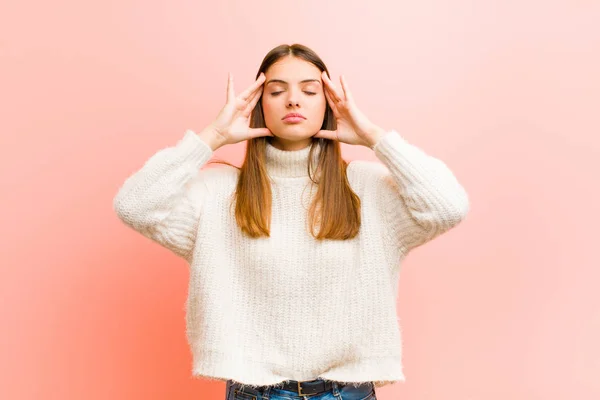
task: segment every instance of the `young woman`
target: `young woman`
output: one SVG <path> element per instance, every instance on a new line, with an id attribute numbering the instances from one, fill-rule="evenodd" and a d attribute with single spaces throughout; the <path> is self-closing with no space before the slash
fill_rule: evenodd
<path id="1" fill-rule="evenodd" d="M 408 142 L 395 130 L 385 130 L 368 119 L 358 108 L 344 77 L 339 88 L 332 82 L 324 63 L 310 48 L 298 44 L 277 46 L 266 55 L 252 85 L 236 96 L 230 74 L 225 105 L 213 122 L 197 133 L 189 129 L 175 145 L 160 150 L 125 181 L 114 199 L 115 212 L 124 223 L 187 260 L 191 269 L 186 307 L 186 336 L 193 355 L 192 376 L 226 381 L 227 399 L 327 399 L 356 400 L 375 399 L 375 388 L 404 379 L 401 336 L 396 312 L 397 286 L 401 261 L 413 249 L 446 232 L 465 218 L 469 208 L 468 194 L 445 164 Z M 230 165 L 202 169 L 218 147 L 247 140 L 246 155 L 241 169 Z M 382 162 L 343 161 L 339 142 L 370 147 Z"/>

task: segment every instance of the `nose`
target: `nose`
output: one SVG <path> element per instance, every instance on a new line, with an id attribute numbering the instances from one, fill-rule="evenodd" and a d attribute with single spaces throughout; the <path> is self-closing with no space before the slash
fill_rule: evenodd
<path id="1" fill-rule="evenodd" d="M 288 107 L 296 106 L 300 106 L 299 105 L 297 98 L 295 98 L 299 95 L 297 95 L 295 90 L 290 89 L 289 92 L 288 103 Z"/>

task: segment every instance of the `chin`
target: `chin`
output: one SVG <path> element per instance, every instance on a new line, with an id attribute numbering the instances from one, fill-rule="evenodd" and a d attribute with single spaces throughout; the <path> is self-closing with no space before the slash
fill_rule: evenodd
<path id="1" fill-rule="evenodd" d="M 312 130 L 293 128 L 292 129 L 286 128 L 281 129 L 283 130 L 272 131 L 275 137 L 288 140 L 302 140 L 310 138 L 314 136 L 318 132 Z"/>

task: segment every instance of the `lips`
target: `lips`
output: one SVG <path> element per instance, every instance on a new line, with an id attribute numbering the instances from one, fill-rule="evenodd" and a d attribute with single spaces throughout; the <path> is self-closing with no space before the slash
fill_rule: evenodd
<path id="1" fill-rule="evenodd" d="M 298 113 L 289 113 L 283 117 L 284 121 L 286 119 L 306 119 L 302 114 Z"/>

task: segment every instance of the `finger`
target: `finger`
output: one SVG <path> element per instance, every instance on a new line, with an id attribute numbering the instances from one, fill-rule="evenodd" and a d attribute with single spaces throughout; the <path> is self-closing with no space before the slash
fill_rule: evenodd
<path id="1" fill-rule="evenodd" d="M 345 98 L 346 98 L 346 100 L 351 102 L 353 101 L 353 97 L 351 93 L 345 77 L 342 75 L 341 74 L 340 79 L 341 83 Z"/>
<path id="2" fill-rule="evenodd" d="M 326 89 L 326 90 L 330 95 L 332 99 L 335 103 L 341 102 L 342 100 L 341 96 L 340 95 L 334 87 L 328 86 Z"/>
<path id="3" fill-rule="evenodd" d="M 248 94 L 245 98 L 240 98 L 243 103 L 242 107 L 244 108 L 244 111 L 253 100 L 254 102 L 255 96 L 256 98 L 257 94 L 259 99 L 263 91 L 263 87 L 264 86 L 260 85 L 259 86 L 255 88 L 252 92 Z M 239 96 L 242 97 L 242 95 Z"/>
<path id="4" fill-rule="evenodd" d="M 240 94 L 240 98 L 241 98 L 245 101 L 262 85 L 265 80 L 265 75 L 261 71 L 261 73 L 255 82 L 248 88 Z"/>
<path id="5" fill-rule="evenodd" d="M 229 103 L 233 101 L 235 97 L 233 81 L 233 79 L 232 75 L 229 71 L 228 75 L 227 94 L 226 99 L 227 103 Z"/>
<path id="6" fill-rule="evenodd" d="M 254 93 L 249 101 L 249 103 L 244 110 L 242 114 L 244 117 L 248 117 L 251 113 L 255 107 L 261 96 L 263 92 L 263 87 L 259 87 Z"/>
<path id="7" fill-rule="evenodd" d="M 236 107 L 238 110 L 242 110 L 243 115 L 247 115 L 251 112 L 253 107 L 249 108 L 250 107 L 250 103 L 255 100 L 257 94 L 259 99 L 261 94 L 262 94 L 263 86 L 259 86 L 253 91 L 255 92 L 250 93 L 249 97 L 245 99 L 240 98 L 238 102 L 236 102 Z"/>
<path id="8" fill-rule="evenodd" d="M 271 131 L 267 128 L 250 128 L 249 130 L 249 134 L 250 138 L 253 138 L 267 136 L 274 136 Z"/>
<path id="9" fill-rule="evenodd" d="M 330 94 L 332 98 L 335 102 L 337 102 L 341 101 L 341 97 L 337 90 L 333 84 L 333 82 L 328 78 L 326 74 L 323 74 L 323 79 L 326 84 L 325 88 Z"/>
<path id="10" fill-rule="evenodd" d="M 336 131 L 328 130 L 321 130 L 318 132 L 312 137 L 317 138 L 322 138 L 332 140 L 337 140 L 337 135 Z"/>
<path id="11" fill-rule="evenodd" d="M 335 86 L 334 85 L 329 76 L 325 71 L 323 71 L 322 76 L 322 78 L 327 87 L 331 88 Z"/>
<path id="12" fill-rule="evenodd" d="M 334 115 L 337 118 L 339 118 L 339 114 L 337 108 L 330 95 L 326 90 L 325 95 L 326 97 Z"/>

